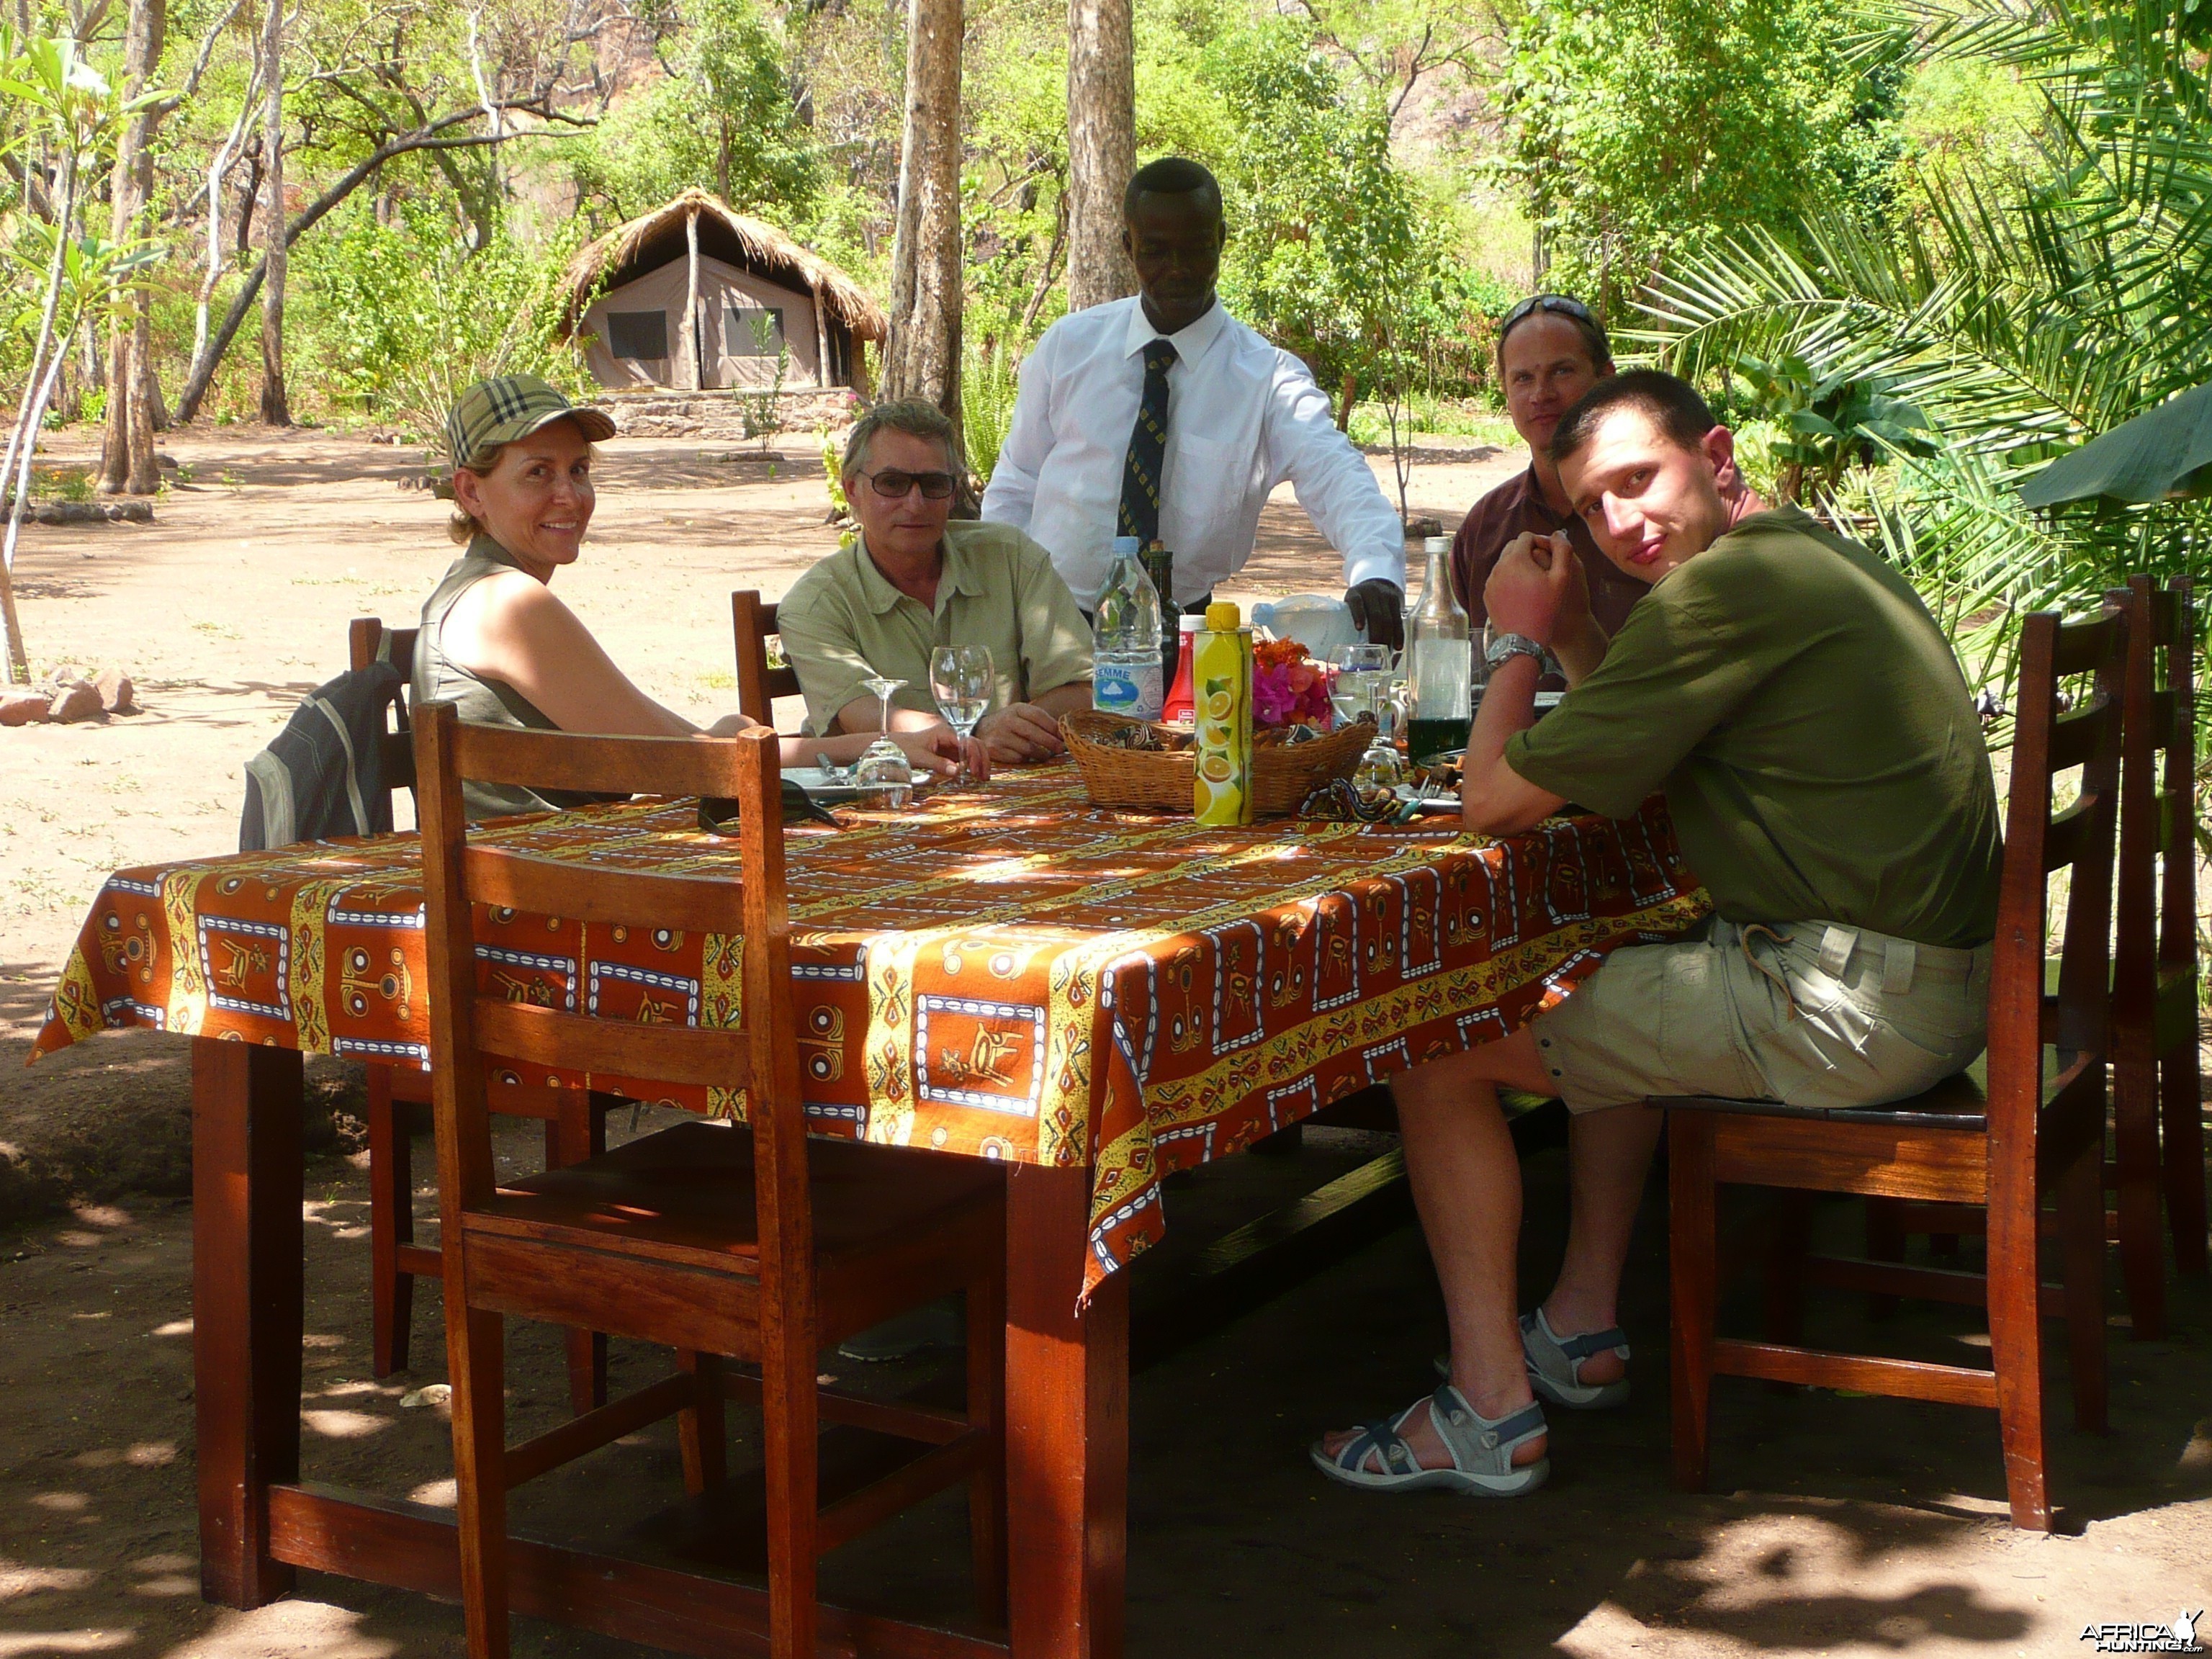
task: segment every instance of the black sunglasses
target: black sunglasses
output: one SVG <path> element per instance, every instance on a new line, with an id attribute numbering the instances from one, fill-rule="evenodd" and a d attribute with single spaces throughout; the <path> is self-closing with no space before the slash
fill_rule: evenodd
<path id="1" fill-rule="evenodd" d="M 1516 323 L 1538 311 L 1560 314 L 1595 325 L 1595 314 L 1583 302 L 1568 295 L 1540 294 L 1531 296 L 1511 307 L 1500 320 L 1498 332 L 1501 337 Z"/>
<path id="2" fill-rule="evenodd" d="M 872 473 L 862 471 L 859 476 L 868 480 L 875 493 L 886 498 L 901 499 L 917 485 L 925 499 L 943 500 L 953 495 L 957 480 L 950 471 L 911 472 L 893 469 L 886 469 Z"/>

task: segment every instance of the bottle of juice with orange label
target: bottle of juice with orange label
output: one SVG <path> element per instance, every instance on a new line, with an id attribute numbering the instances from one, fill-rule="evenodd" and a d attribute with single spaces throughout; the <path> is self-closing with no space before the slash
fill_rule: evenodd
<path id="1" fill-rule="evenodd" d="M 1243 824 L 1253 821 L 1251 784 L 1253 763 L 1253 642 L 1250 629 L 1242 626 L 1240 609 L 1233 603 L 1214 603 L 1206 608 L 1204 628 L 1194 635 L 1195 769 L 1194 806 L 1197 823 L 1207 825 Z"/>

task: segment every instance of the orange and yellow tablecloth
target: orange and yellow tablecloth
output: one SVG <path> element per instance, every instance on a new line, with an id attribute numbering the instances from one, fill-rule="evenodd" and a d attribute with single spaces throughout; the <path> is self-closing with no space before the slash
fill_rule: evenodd
<path id="1" fill-rule="evenodd" d="M 1706 909 L 1656 802 L 1631 821 L 1575 816 L 1497 842 L 1463 835 L 1448 819 L 1399 830 L 1283 819 L 1228 830 L 1091 808 L 1071 770 L 1015 773 L 899 814 L 848 813 L 845 830 L 795 824 L 787 831 L 795 1000 L 809 1115 L 823 1132 L 1094 1170 L 1088 1284 L 1121 1266 L 1161 1234 L 1161 1174 L 1235 1150 L 1398 1069 L 1505 1034 L 1569 993 L 1617 945 L 1680 933 Z M 132 1025 L 411 1065 L 428 1064 L 422 896 L 416 840 L 399 834 L 118 872 L 103 887 L 58 987 L 33 1057 L 110 1028 Z M 727 1024 L 735 1018 L 743 941 L 495 912 L 480 927 L 480 975 L 512 995 L 611 1018 Z M 485 839 L 606 868 L 694 872 L 736 866 L 736 842 L 701 833 L 694 804 L 641 801 L 486 826 Z M 727 1115 L 742 1103 L 710 1090 L 674 1103 Z M 617 1092 L 663 1094 L 617 1078 L 592 1080 Z"/>

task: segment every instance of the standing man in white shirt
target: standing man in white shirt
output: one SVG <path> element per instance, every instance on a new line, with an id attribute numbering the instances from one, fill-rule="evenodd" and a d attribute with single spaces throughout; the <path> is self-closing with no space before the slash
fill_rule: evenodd
<path id="1" fill-rule="evenodd" d="M 1275 485 L 1288 478 L 1316 528 L 1342 554 L 1346 605 L 1370 641 L 1401 646 L 1405 568 L 1403 528 L 1363 456 L 1336 428 L 1328 399 L 1304 364 L 1225 313 L 1214 292 L 1225 234 L 1220 188 L 1208 170 L 1184 158 L 1162 158 L 1137 171 L 1125 194 L 1123 244 L 1136 270 L 1139 295 L 1070 314 L 1048 330 L 1024 364 L 1010 428 L 981 505 L 982 518 L 1020 528 L 1051 552 L 1055 568 L 1086 612 L 1094 608 L 1107 576 L 1115 536 L 1162 541 L 1174 555 L 1174 609 L 1196 607 L 1251 556 L 1261 508 Z"/>

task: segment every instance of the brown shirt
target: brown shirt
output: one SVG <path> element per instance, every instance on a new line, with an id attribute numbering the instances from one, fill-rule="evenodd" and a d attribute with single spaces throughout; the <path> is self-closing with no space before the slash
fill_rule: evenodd
<path id="1" fill-rule="evenodd" d="M 1486 619 L 1482 590 L 1504 548 L 1522 533 L 1548 535 L 1564 529 L 1584 565 L 1594 617 L 1609 636 L 1618 634 L 1632 606 L 1650 587 L 1622 572 L 1597 546 L 1585 521 L 1573 513 L 1556 515 L 1544 501 L 1532 464 L 1528 469 L 1486 494 L 1470 510 L 1455 537 L 1452 554 L 1453 582 L 1478 635 Z"/>

